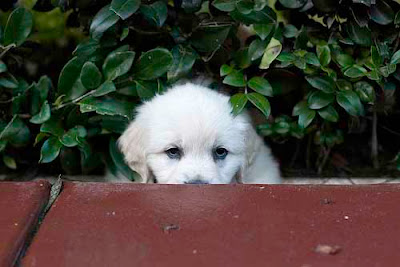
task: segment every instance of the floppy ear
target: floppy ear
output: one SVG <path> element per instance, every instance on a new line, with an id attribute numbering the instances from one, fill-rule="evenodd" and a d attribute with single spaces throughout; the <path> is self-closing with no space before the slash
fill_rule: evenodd
<path id="1" fill-rule="evenodd" d="M 138 122 L 132 122 L 120 137 L 118 141 L 118 144 L 121 151 L 124 154 L 125 160 L 132 170 L 136 172 L 140 175 L 142 179 L 141 183 L 151 183 L 153 180 L 150 172 L 146 162 L 145 139 L 145 131 Z"/>
<path id="2" fill-rule="evenodd" d="M 249 179 L 251 177 L 246 177 L 246 175 L 249 175 L 249 170 L 253 165 L 257 156 L 258 153 L 260 153 L 261 149 L 264 145 L 262 140 L 260 136 L 256 133 L 255 129 L 253 128 L 251 124 L 248 124 L 248 128 L 246 132 L 245 143 L 246 141 L 245 154 L 245 160 L 241 167 L 239 172 L 237 178 L 238 183 L 243 183 L 244 178 L 245 179 Z"/>

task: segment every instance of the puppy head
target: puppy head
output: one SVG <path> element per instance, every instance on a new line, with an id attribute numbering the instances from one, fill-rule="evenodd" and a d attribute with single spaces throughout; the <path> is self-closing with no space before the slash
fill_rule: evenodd
<path id="1" fill-rule="evenodd" d="M 150 101 L 145 103 L 138 109 L 136 118 L 119 139 L 119 144 L 127 162 L 131 168 L 140 174 L 144 182 L 152 182 L 154 177 L 158 183 L 178 184 L 193 183 L 226 184 L 234 181 L 236 175 L 243 173 L 243 169 L 249 165 L 249 159 L 256 148 L 253 141 L 250 147 L 248 137 L 255 133 L 248 118 L 245 114 L 234 117 L 231 113 L 232 109 L 228 97 L 203 87 L 191 83 L 174 87 L 164 94 L 156 96 Z"/>

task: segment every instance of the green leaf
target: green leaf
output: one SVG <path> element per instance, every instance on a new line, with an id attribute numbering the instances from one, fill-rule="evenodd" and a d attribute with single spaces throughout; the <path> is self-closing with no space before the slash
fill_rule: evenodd
<path id="1" fill-rule="evenodd" d="M 388 76 L 396 71 L 396 65 L 394 64 L 390 64 L 379 68 L 379 72 L 385 77 L 389 77 Z"/>
<path id="2" fill-rule="evenodd" d="M 353 66 L 355 63 L 354 59 L 349 55 L 348 54 L 340 53 L 342 54 L 337 54 L 335 58 L 336 58 L 337 63 L 343 68 L 347 68 Z"/>
<path id="3" fill-rule="evenodd" d="M 268 69 L 270 65 L 277 57 L 280 53 L 282 49 L 282 44 L 277 39 L 273 38 L 272 38 L 265 50 L 259 68 L 262 69 Z"/>
<path id="4" fill-rule="evenodd" d="M 18 115 L 14 115 L 14 116 L 8 124 L 1 130 L 0 135 L 0 140 L 3 141 L 7 141 L 14 146 L 19 147 L 27 145 L 29 143 L 30 135 L 30 131 L 29 129 L 21 119 L 16 116 Z"/>
<path id="5" fill-rule="evenodd" d="M 196 60 L 197 56 L 196 52 L 192 49 L 189 47 L 184 47 L 180 45 L 179 46 L 175 46 L 172 50 L 173 61 L 172 64 L 171 68 L 168 70 L 167 75 L 168 80 L 173 81 L 174 81 L 189 73 L 193 66 Z"/>
<path id="6" fill-rule="evenodd" d="M 50 137 L 50 138 L 46 140 L 42 146 L 40 155 L 40 159 L 39 162 L 42 163 L 47 163 L 51 162 L 58 157 L 59 154 L 62 147 L 62 144 L 57 137 Z"/>
<path id="7" fill-rule="evenodd" d="M 119 19 L 119 17 L 114 11 L 110 10 L 110 5 L 106 5 L 96 14 L 90 26 L 90 33 L 93 39 L 100 39 L 100 38 L 106 30 L 107 30 L 115 24 L 116 24 Z"/>
<path id="8" fill-rule="evenodd" d="M 400 24 L 400 11 L 398 11 L 395 16 L 394 23 L 394 24 L 398 25 L 396 24 Z"/>
<path id="9" fill-rule="evenodd" d="M 201 27 L 192 34 L 190 39 L 190 43 L 200 52 L 212 52 L 220 48 L 224 42 L 228 35 L 231 27 L 223 26 L 212 26 L 214 27 L 204 26 L 206 27 Z"/>
<path id="10" fill-rule="evenodd" d="M 0 152 L 3 152 L 5 149 L 7 145 L 7 141 L 4 140 L 0 140 Z"/>
<path id="11" fill-rule="evenodd" d="M 60 141 L 64 146 L 69 147 L 73 147 L 79 145 L 80 141 L 79 138 L 84 138 L 87 136 L 87 132 L 85 128 L 82 126 L 75 126 L 75 127 L 70 129 L 64 134 L 60 140 Z"/>
<path id="12" fill-rule="evenodd" d="M 273 92 L 272 88 L 270 84 L 265 78 L 261 77 L 252 77 L 248 82 L 248 86 L 255 91 L 263 95 L 268 96 L 273 96 Z"/>
<path id="13" fill-rule="evenodd" d="M 370 9 L 371 19 L 377 23 L 383 25 L 387 25 L 389 24 L 393 21 L 394 17 L 394 12 L 390 5 L 385 2 L 384 0 L 379 0 L 381 1 L 376 1 L 376 4 L 372 5 Z"/>
<path id="14" fill-rule="evenodd" d="M 212 2 L 212 5 L 216 8 L 221 11 L 227 12 L 231 12 L 231 11 L 235 10 L 235 2 L 237 1 L 229 0 L 216 0 Z"/>
<path id="15" fill-rule="evenodd" d="M 108 93 L 116 91 L 116 88 L 113 82 L 111 81 L 107 81 L 102 84 L 101 86 L 94 91 L 92 95 L 96 97 L 102 96 L 108 94 Z"/>
<path id="16" fill-rule="evenodd" d="M 305 128 L 310 125 L 310 124 L 313 120 L 315 118 L 316 112 L 317 111 L 313 110 L 306 108 L 308 109 L 301 109 L 299 115 L 298 121 L 299 127 L 304 129 Z"/>
<path id="17" fill-rule="evenodd" d="M 266 47 L 266 45 L 265 41 L 261 41 L 261 40 L 257 38 L 258 39 L 253 40 L 250 45 L 248 51 L 249 56 L 252 61 L 256 60 L 262 56 Z"/>
<path id="18" fill-rule="evenodd" d="M 318 114 L 325 120 L 333 122 L 337 122 L 339 118 L 339 115 L 335 109 L 330 105 L 318 110 Z"/>
<path id="19" fill-rule="evenodd" d="M 248 48 L 244 48 L 237 50 L 234 54 L 234 62 L 237 64 L 235 65 L 241 69 L 243 69 L 248 68 L 251 64 L 251 58 L 249 53 Z"/>
<path id="20" fill-rule="evenodd" d="M 352 90 L 352 84 L 348 81 L 344 79 L 338 79 L 336 82 L 337 88 L 342 91 L 345 90 Z"/>
<path id="21" fill-rule="evenodd" d="M 39 113 L 34 116 L 30 119 L 30 122 L 36 124 L 41 124 L 45 122 L 50 119 L 51 113 L 50 105 L 48 104 L 47 99 L 43 104 Z"/>
<path id="22" fill-rule="evenodd" d="M 162 27 L 165 22 L 167 18 L 167 6 L 165 2 L 161 1 L 157 1 L 150 5 L 142 5 L 140 8 L 141 13 L 144 15 L 145 19 L 149 21 L 152 24 L 158 27 Z"/>
<path id="23" fill-rule="evenodd" d="M 2 61 L 0 59 L 0 73 L 3 73 L 7 71 L 8 69 L 7 70 L 7 65 Z"/>
<path id="24" fill-rule="evenodd" d="M 84 94 L 87 90 L 82 84 L 80 77 L 81 70 L 84 63 L 84 59 L 79 57 L 74 57 L 65 65 L 60 74 L 58 82 L 58 95 L 65 95 L 64 99 L 65 101 L 74 99 Z"/>
<path id="25" fill-rule="evenodd" d="M 299 32 L 299 30 L 293 25 L 289 24 L 285 26 L 283 32 L 283 36 L 287 38 L 293 38 L 298 36 Z"/>
<path id="26" fill-rule="evenodd" d="M 376 69 L 375 69 L 371 71 L 366 74 L 367 77 L 371 80 L 377 81 L 380 80 L 380 75 Z"/>
<path id="27" fill-rule="evenodd" d="M 125 26 L 122 31 L 121 35 L 120 36 L 120 41 L 122 41 L 126 39 L 127 36 L 128 38 L 129 32 L 129 27 L 127 26 Z"/>
<path id="28" fill-rule="evenodd" d="M 112 0 L 110 9 L 116 13 L 120 18 L 124 20 L 131 16 L 133 14 L 138 10 L 141 3 L 141 1 L 139 0 Z"/>
<path id="29" fill-rule="evenodd" d="M 4 77 L 0 78 L 0 87 L 3 87 L 13 89 L 18 88 L 18 81 L 14 78 L 11 76 L 7 77 Z"/>
<path id="30" fill-rule="evenodd" d="M 261 39 L 261 40 L 265 40 L 274 29 L 275 28 L 275 24 L 271 23 L 269 24 L 254 24 L 253 26 L 254 30 L 256 33 Z"/>
<path id="31" fill-rule="evenodd" d="M 304 57 L 305 60 L 307 64 L 309 64 L 319 67 L 320 65 L 319 59 L 317 57 L 314 53 L 309 52 L 308 51 Z"/>
<path id="32" fill-rule="evenodd" d="M 320 109 L 332 103 L 335 99 L 335 98 L 334 94 L 331 94 L 320 91 L 313 91 L 308 97 L 307 99 L 308 105 L 310 109 Z"/>
<path id="33" fill-rule="evenodd" d="M 3 161 L 5 165 L 9 168 L 14 170 L 17 169 L 17 165 L 15 159 L 9 156 L 5 155 L 3 155 Z"/>
<path id="34" fill-rule="evenodd" d="M 279 1 L 284 7 L 292 9 L 296 9 L 301 7 L 304 6 L 307 1 L 308 0 L 279 0 Z"/>
<path id="35" fill-rule="evenodd" d="M 331 54 L 330 49 L 328 45 L 322 45 L 324 46 L 317 45 L 317 46 L 316 50 L 319 61 L 322 66 L 326 66 L 330 63 L 331 59 Z"/>
<path id="36" fill-rule="evenodd" d="M 133 63 L 133 61 L 135 57 L 135 52 L 131 51 L 117 52 L 114 51 L 109 54 L 105 60 L 102 67 L 104 75 L 106 79 L 111 81 L 118 77 L 127 73 L 130 69 Z"/>
<path id="37" fill-rule="evenodd" d="M 232 106 L 232 112 L 235 116 L 239 114 L 244 108 L 248 100 L 248 99 L 245 94 L 241 93 L 237 93 L 230 98 L 230 102 Z"/>
<path id="38" fill-rule="evenodd" d="M 292 54 L 288 52 L 281 52 L 277 58 L 275 58 L 279 61 L 284 62 L 291 62 L 295 60 L 296 58 L 297 57 Z"/>
<path id="39" fill-rule="evenodd" d="M 354 91 L 348 90 L 346 91 L 342 91 L 338 92 L 337 96 L 336 96 L 338 104 L 347 111 L 350 115 L 355 116 L 363 115 L 364 113 L 364 109 L 359 97 Z"/>
<path id="40" fill-rule="evenodd" d="M 307 76 L 305 78 L 309 84 L 313 87 L 322 91 L 326 93 L 333 93 L 335 90 L 335 83 L 333 79 L 327 76 Z"/>
<path id="41" fill-rule="evenodd" d="M 297 103 L 294 107 L 292 112 L 292 116 L 297 116 L 301 114 L 304 109 L 309 110 L 308 105 L 306 101 L 301 101 Z"/>
<path id="42" fill-rule="evenodd" d="M 236 1 L 236 9 L 241 13 L 246 15 L 251 13 L 253 11 L 254 5 L 254 1 L 244 0 L 240 0 Z"/>
<path id="43" fill-rule="evenodd" d="M 367 72 L 368 71 L 364 68 L 358 65 L 354 65 L 348 69 L 344 72 L 344 75 L 351 78 L 356 78 L 363 77 Z"/>
<path id="44" fill-rule="evenodd" d="M 270 104 L 267 98 L 262 95 L 258 93 L 250 93 L 246 95 L 249 101 L 261 111 L 266 117 L 267 118 L 269 117 L 271 110 Z"/>
<path id="45" fill-rule="evenodd" d="M 230 65 L 223 64 L 220 68 L 220 75 L 221 77 L 225 76 L 229 74 L 234 70 L 233 66 L 228 66 Z"/>
<path id="46" fill-rule="evenodd" d="M 394 53 L 392 57 L 391 56 L 390 64 L 396 64 L 400 63 L 400 50 L 398 50 L 398 51 Z"/>
<path id="47" fill-rule="evenodd" d="M 3 42 L 5 46 L 12 44 L 20 45 L 24 42 L 31 32 L 33 23 L 32 15 L 30 11 L 24 8 L 16 8 L 10 15 L 8 18 L 4 33 Z"/>
<path id="48" fill-rule="evenodd" d="M 354 84 L 354 89 L 355 91 L 359 96 L 362 102 L 373 103 L 375 100 L 375 91 L 372 85 L 365 81 L 360 81 Z"/>
<path id="49" fill-rule="evenodd" d="M 31 97 L 31 114 L 37 114 L 39 111 L 44 102 L 47 98 L 49 92 L 52 86 L 51 81 L 47 76 L 42 76 L 37 84 L 33 83 L 30 87 Z"/>
<path id="50" fill-rule="evenodd" d="M 61 136 L 64 132 L 64 130 L 61 123 L 61 119 L 53 115 L 50 119 L 41 125 L 40 132 L 47 133 L 57 136 Z"/>
<path id="51" fill-rule="evenodd" d="M 372 63 L 377 67 L 379 67 L 382 63 L 382 58 L 377 49 L 375 46 L 371 46 L 371 55 Z"/>
<path id="52" fill-rule="evenodd" d="M 247 14 L 244 14 L 240 12 L 236 9 L 234 11 L 230 12 L 230 15 L 234 20 L 242 22 L 242 23 L 247 25 L 254 24 L 261 24 L 276 23 L 277 19 L 276 13 L 270 8 L 269 8 L 266 4 L 262 10 L 257 10 L 255 9 L 251 12 Z"/>
<path id="53" fill-rule="evenodd" d="M 91 112 L 95 112 L 101 115 L 118 115 L 123 116 L 129 119 L 133 117 L 134 103 L 129 102 L 115 99 L 111 98 L 100 98 L 88 97 L 79 102 L 80 110 L 82 113 Z"/>
<path id="54" fill-rule="evenodd" d="M 171 67 L 173 61 L 173 57 L 170 52 L 166 49 L 162 48 L 157 48 L 144 53 L 143 53 L 134 67 L 134 73 L 136 78 L 143 80 L 151 80 L 159 77 L 166 73 Z"/>
<path id="55" fill-rule="evenodd" d="M 364 46 L 371 46 L 372 42 L 371 33 L 371 31 L 366 27 L 361 28 L 358 24 L 352 21 L 351 22 L 346 24 L 346 29 L 351 40 L 355 42 L 357 44 Z"/>
<path id="56" fill-rule="evenodd" d="M 84 87 L 88 89 L 93 89 L 99 86 L 101 82 L 102 78 L 101 72 L 99 70 L 95 64 L 91 62 L 86 62 L 83 66 L 80 75 L 80 79 Z"/>
<path id="57" fill-rule="evenodd" d="M 240 71 L 233 70 L 229 75 L 228 75 L 224 78 L 223 83 L 231 86 L 238 87 L 244 87 L 246 86 L 246 82 L 244 76 L 244 74 Z"/>
<path id="58" fill-rule="evenodd" d="M 156 88 L 157 88 L 157 84 L 154 82 L 149 82 L 137 80 L 136 82 L 135 80 L 136 88 L 137 92 L 141 100 L 148 100 L 152 98 L 155 94 L 156 90 L 153 89 Z"/>

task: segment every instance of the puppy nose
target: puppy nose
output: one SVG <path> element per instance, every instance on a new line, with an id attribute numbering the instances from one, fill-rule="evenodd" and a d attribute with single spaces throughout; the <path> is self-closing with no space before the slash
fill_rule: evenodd
<path id="1" fill-rule="evenodd" d="M 209 184 L 209 182 L 203 180 L 197 179 L 194 180 L 186 181 L 185 184 Z"/>

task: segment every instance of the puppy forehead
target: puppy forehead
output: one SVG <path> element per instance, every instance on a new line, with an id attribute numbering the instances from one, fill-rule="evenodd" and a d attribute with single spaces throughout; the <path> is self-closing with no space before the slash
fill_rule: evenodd
<path id="1" fill-rule="evenodd" d="M 229 102 L 229 97 L 203 87 L 191 84 L 187 84 L 171 88 L 167 93 L 157 96 L 139 108 L 137 119 L 141 120 L 145 122 L 149 131 L 150 139 L 160 145 L 172 142 L 181 142 L 181 145 L 189 144 L 191 145 L 195 144 L 205 147 L 222 144 L 227 145 L 231 143 L 242 142 L 243 132 L 246 130 L 247 122 L 243 116 L 234 117 L 231 113 L 232 108 Z"/>

